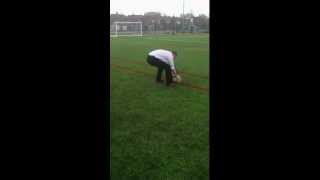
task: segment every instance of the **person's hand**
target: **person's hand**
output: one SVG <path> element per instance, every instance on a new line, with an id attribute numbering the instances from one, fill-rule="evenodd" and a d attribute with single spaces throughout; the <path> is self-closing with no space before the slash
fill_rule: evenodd
<path id="1" fill-rule="evenodd" d="M 172 72 L 172 76 L 175 77 L 176 77 L 177 73 L 176 70 L 173 70 Z"/>
<path id="2" fill-rule="evenodd" d="M 172 77 L 176 77 L 176 73 L 172 71 L 172 73 L 171 71 Z"/>

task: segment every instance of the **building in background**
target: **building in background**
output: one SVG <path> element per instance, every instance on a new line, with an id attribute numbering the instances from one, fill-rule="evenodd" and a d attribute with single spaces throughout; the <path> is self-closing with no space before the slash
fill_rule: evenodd
<path id="1" fill-rule="evenodd" d="M 181 32 L 196 33 L 209 33 L 209 17 L 205 15 L 201 14 L 197 16 L 195 16 L 191 13 L 184 14 L 179 16 L 181 17 L 168 16 L 159 12 L 148 12 L 143 15 L 125 15 L 116 13 L 114 14 L 110 14 L 110 30 L 114 22 L 119 22 L 123 21 L 128 22 L 135 22 L 142 21 L 142 28 L 143 34 L 173 34 Z"/>

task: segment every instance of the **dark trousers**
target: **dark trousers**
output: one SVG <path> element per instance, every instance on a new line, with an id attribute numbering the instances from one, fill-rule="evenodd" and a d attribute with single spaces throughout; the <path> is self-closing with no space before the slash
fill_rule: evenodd
<path id="1" fill-rule="evenodd" d="M 162 71 L 165 70 L 166 74 L 166 84 L 169 85 L 172 83 L 172 78 L 171 69 L 170 65 L 169 65 L 158 59 L 152 56 L 148 56 L 147 59 L 148 64 L 149 64 L 158 68 L 157 76 L 156 77 L 156 81 L 160 82 L 161 80 Z"/>

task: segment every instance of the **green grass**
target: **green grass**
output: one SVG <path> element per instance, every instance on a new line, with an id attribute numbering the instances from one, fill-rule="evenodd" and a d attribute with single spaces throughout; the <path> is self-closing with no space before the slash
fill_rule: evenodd
<path id="1" fill-rule="evenodd" d="M 111 103 L 111 123 L 111 142 L 110 146 L 111 166 L 111 179 L 115 180 L 140 179 L 152 180 L 163 179 L 175 180 L 184 179 L 208 179 L 209 170 L 209 97 L 208 92 L 200 91 L 187 86 L 179 85 L 174 88 L 168 88 L 161 84 L 155 84 L 156 69 L 146 64 L 146 56 L 149 51 L 156 48 L 175 49 L 178 53 L 176 65 L 178 70 L 188 73 L 193 73 L 202 76 L 208 77 L 209 69 L 209 60 L 208 35 L 189 36 L 178 35 L 176 36 L 144 37 L 123 37 L 111 39 Z M 208 79 L 181 73 L 184 82 L 189 84 L 209 88 Z M 135 71 L 144 72 L 145 74 L 134 73 Z M 116 66 L 125 67 L 124 70 Z"/>

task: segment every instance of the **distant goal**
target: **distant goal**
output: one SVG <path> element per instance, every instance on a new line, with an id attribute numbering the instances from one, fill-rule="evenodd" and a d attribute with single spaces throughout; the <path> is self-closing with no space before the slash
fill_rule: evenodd
<path id="1" fill-rule="evenodd" d="M 110 37 L 128 36 L 143 36 L 142 26 L 142 22 L 141 21 L 135 22 L 123 22 L 117 21 L 110 25 Z"/>

